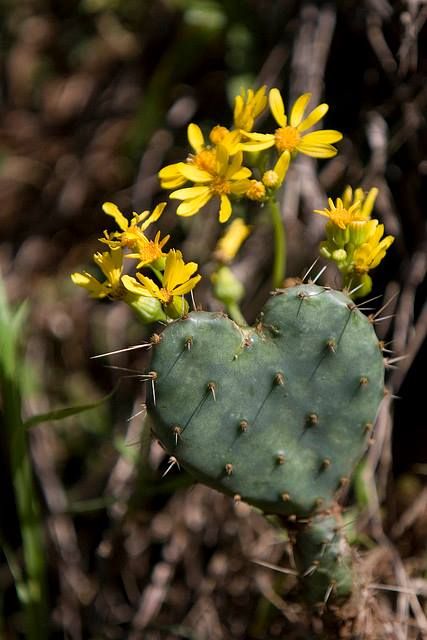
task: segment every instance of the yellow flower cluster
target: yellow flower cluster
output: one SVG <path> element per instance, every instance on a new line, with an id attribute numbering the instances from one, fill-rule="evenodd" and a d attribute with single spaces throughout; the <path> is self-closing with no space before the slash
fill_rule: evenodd
<path id="1" fill-rule="evenodd" d="M 218 124 L 211 129 L 208 142 L 197 124 L 191 123 L 188 128 L 188 140 L 192 150 L 185 161 L 166 166 L 158 173 L 163 189 L 174 189 L 169 198 L 181 200 L 176 213 L 181 216 L 191 216 L 196 214 L 212 199 L 218 204 L 220 222 L 225 222 L 230 218 L 232 211 L 231 197 L 245 197 L 253 201 L 263 202 L 271 198 L 284 181 L 291 161 L 299 152 L 317 158 L 330 158 L 338 152 L 332 144 L 342 139 L 342 134 L 334 130 L 322 130 L 305 133 L 327 113 L 328 105 L 320 104 L 305 117 L 305 113 L 311 94 L 307 93 L 299 97 L 292 108 L 288 122 L 282 97 L 278 89 L 272 89 L 267 97 L 265 85 L 256 91 L 250 89 L 235 98 L 232 130 Z M 265 111 L 268 103 L 278 126 L 274 132 L 265 134 L 253 132 L 256 119 Z M 265 157 L 259 163 L 254 152 L 259 152 L 273 147 L 279 156 L 272 168 L 265 168 Z M 252 153 L 251 160 L 255 165 L 252 169 L 244 165 L 244 153 Z M 192 182 L 193 186 L 182 188 L 187 182 Z M 259 175 L 253 177 L 254 169 Z"/>
<path id="2" fill-rule="evenodd" d="M 188 304 L 183 296 L 192 290 L 202 277 L 195 274 L 199 265 L 193 262 L 185 264 L 180 251 L 171 249 L 166 254 L 163 249 L 170 236 L 160 237 L 160 232 L 156 233 L 154 240 L 147 238 L 145 231 L 151 224 L 159 219 L 167 203 L 159 203 L 152 212 L 146 211 L 140 214 L 134 213 L 130 221 L 126 218 L 115 204 L 108 202 L 103 204 L 103 211 L 114 218 L 120 230 L 110 233 L 106 231 L 100 241 L 108 246 L 108 251 L 94 253 L 94 260 L 103 275 L 103 279 L 99 280 L 87 272 L 71 274 L 71 279 L 77 285 L 86 289 L 93 298 L 107 298 L 124 301 L 135 310 L 143 322 L 148 323 L 169 318 L 176 318 L 188 312 Z M 124 258 L 137 259 L 136 269 L 148 268 L 157 281 L 140 272 L 135 273 L 136 278 L 124 273 Z"/>
<path id="3" fill-rule="evenodd" d="M 384 237 L 384 226 L 376 219 L 372 219 L 371 215 L 378 192 L 377 188 L 372 188 L 367 194 L 359 187 L 353 192 L 352 187 L 347 187 L 341 199 L 337 198 L 335 202 L 331 199 L 328 200 L 329 207 L 315 212 L 328 218 L 326 229 L 326 240 L 320 244 L 320 254 L 335 262 L 343 275 L 345 287 L 354 291 L 354 297 L 366 296 L 372 288 L 372 282 L 369 272 L 380 264 L 394 239 L 391 235 Z"/>

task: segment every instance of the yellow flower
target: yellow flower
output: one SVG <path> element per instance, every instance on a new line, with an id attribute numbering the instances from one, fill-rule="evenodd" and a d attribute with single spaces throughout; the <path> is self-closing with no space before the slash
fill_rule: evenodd
<path id="1" fill-rule="evenodd" d="M 102 253 L 98 252 L 94 254 L 94 260 L 101 270 L 107 280 L 100 282 L 93 276 L 87 272 L 79 273 L 73 273 L 71 276 L 73 283 L 86 289 L 92 298 L 102 298 L 109 297 L 115 299 L 122 299 L 125 293 L 121 280 L 123 269 L 123 251 L 119 248 L 113 248 L 111 251 Z"/>
<path id="2" fill-rule="evenodd" d="M 334 130 L 320 130 L 305 134 L 304 133 L 321 119 L 325 115 L 329 108 L 327 104 L 321 104 L 304 117 L 305 110 L 311 97 L 311 93 L 305 93 L 298 98 L 292 108 L 289 121 L 286 114 L 282 97 L 278 89 L 274 88 L 269 92 L 269 102 L 272 113 L 279 127 L 273 134 L 249 133 L 244 134 L 250 141 L 241 143 L 241 148 L 245 151 L 260 151 L 275 146 L 279 153 L 285 153 L 289 155 L 299 152 L 316 158 L 328 158 L 336 155 L 337 149 L 331 145 L 342 139 L 342 134 Z"/>
<path id="3" fill-rule="evenodd" d="M 229 151 L 224 145 L 220 144 L 215 148 L 215 171 L 207 171 L 194 166 L 184 164 L 181 168 L 183 176 L 197 185 L 175 191 L 170 194 L 171 199 L 183 200 L 177 210 L 177 214 L 185 217 L 194 215 L 214 197 L 219 197 L 220 203 L 219 218 L 221 222 L 226 222 L 230 217 L 232 210 L 229 194 L 242 196 L 248 188 L 248 178 L 251 174 L 251 170 L 242 166 L 242 152 L 238 152 L 231 159 Z"/>
<path id="4" fill-rule="evenodd" d="M 170 250 L 166 258 L 165 269 L 160 287 L 150 278 L 139 273 L 136 274 L 138 280 L 129 276 L 123 276 L 123 283 L 127 290 L 138 295 L 144 295 L 153 297 L 159 300 L 166 305 L 172 303 L 175 296 L 181 296 L 191 291 L 200 280 L 201 276 L 199 275 L 191 277 L 198 267 L 197 263 L 192 262 L 185 264 L 182 257 L 182 253 L 177 250 Z"/>
<path id="5" fill-rule="evenodd" d="M 367 221 L 361 210 L 359 201 L 354 202 L 349 208 L 345 208 L 342 198 L 337 198 L 335 204 L 332 198 L 328 198 L 329 208 L 325 208 L 320 210 L 315 210 L 314 212 L 327 217 L 335 225 L 344 230 L 352 223 L 356 221 Z"/>
<path id="6" fill-rule="evenodd" d="M 348 209 L 358 201 L 360 209 L 360 213 L 366 220 L 370 218 L 378 193 L 378 188 L 371 188 L 367 194 L 362 188 L 358 187 L 353 191 L 352 186 L 347 186 L 342 196 L 343 206 Z"/>
<path id="7" fill-rule="evenodd" d="M 214 252 L 214 257 L 219 261 L 223 263 L 228 263 L 232 261 L 238 252 L 241 246 L 251 232 L 251 227 L 245 224 L 244 220 L 241 218 L 235 218 L 227 229 L 224 235 L 219 239 Z"/>
<path id="8" fill-rule="evenodd" d="M 265 197 L 266 193 L 266 189 L 262 181 L 255 180 L 250 180 L 248 187 L 245 194 L 248 199 L 255 201 L 262 201 Z"/>
<path id="9" fill-rule="evenodd" d="M 100 241 L 106 244 L 112 249 L 117 247 L 137 249 L 140 243 L 144 244 L 149 242 L 144 233 L 144 232 L 151 224 L 159 219 L 167 203 L 159 203 L 155 208 L 152 213 L 145 211 L 140 214 L 134 212 L 130 223 L 116 205 L 110 202 L 106 202 L 102 206 L 104 212 L 114 218 L 121 231 L 110 233 L 104 231 L 104 237 Z M 163 244 L 168 240 L 166 239 Z"/>
<path id="10" fill-rule="evenodd" d="M 188 126 L 187 133 L 189 143 L 192 148 L 194 153 L 189 154 L 185 162 L 175 163 L 162 168 L 158 174 L 161 182 L 161 187 L 165 189 L 174 189 L 186 183 L 187 179 L 183 170 L 187 166 L 191 166 L 210 173 L 214 173 L 216 168 L 216 148 L 206 144 L 202 131 L 198 125 L 192 123 Z M 224 127 L 218 125 L 211 130 L 210 138 L 214 145 L 220 143 L 228 148 L 230 155 L 232 155 L 238 151 L 239 136 L 239 132 L 231 132 Z"/>
<path id="11" fill-rule="evenodd" d="M 269 170 L 265 172 L 262 177 L 262 182 L 266 187 L 274 189 L 278 189 L 282 184 L 286 176 L 289 167 L 290 161 L 290 154 L 283 152 L 279 157 L 275 165 L 273 170 Z"/>
<path id="12" fill-rule="evenodd" d="M 385 255 L 387 250 L 394 241 L 394 237 L 390 235 L 382 239 L 381 239 L 384 233 L 384 225 L 379 224 L 367 241 L 355 249 L 352 257 L 353 269 L 359 274 L 364 274 L 379 265 Z"/>
<path id="13" fill-rule="evenodd" d="M 245 92 L 241 91 L 241 95 L 236 96 L 234 107 L 234 126 L 236 129 L 240 129 L 246 132 L 251 132 L 253 128 L 255 119 L 264 111 L 267 105 L 266 86 L 263 86 L 255 92 L 251 89 L 249 89 Z"/>

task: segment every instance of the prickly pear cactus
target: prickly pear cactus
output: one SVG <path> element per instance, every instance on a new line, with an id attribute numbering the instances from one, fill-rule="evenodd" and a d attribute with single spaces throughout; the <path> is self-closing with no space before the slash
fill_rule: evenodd
<path id="1" fill-rule="evenodd" d="M 155 379 L 155 396 L 149 404 L 153 432 L 169 453 L 199 481 L 258 507 L 266 513 L 281 515 L 290 523 L 325 513 L 334 504 L 337 491 L 346 483 L 355 464 L 363 453 L 384 389 L 384 365 L 377 338 L 370 322 L 343 293 L 314 285 L 301 285 L 284 290 L 271 298 L 265 308 L 260 321 L 255 327 L 240 327 L 221 313 L 195 312 L 167 327 L 153 350 L 152 375 Z"/>

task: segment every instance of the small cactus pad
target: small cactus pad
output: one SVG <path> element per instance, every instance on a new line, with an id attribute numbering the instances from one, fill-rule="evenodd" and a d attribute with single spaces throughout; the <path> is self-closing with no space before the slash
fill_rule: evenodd
<path id="1" fill-rule="evenodd" d="M 232 496 L 236 495 L 269 513 L 281 514 L 293 518 L 322 512 L 333 503 L 335 495 L 364 451 L 367 440 L 366 426 L 374 421 L 384 388 L 384 364 L 372 324 L 343 293 L 314 285 L 301 285 L 284 290 L 271 298 L 265 308 L 260 322 L 254 327 L 240 327 L 221 313 L 194 312 L 166 327 L 160 342 L 153 347 L 152 371 L 156 373 L 155 396 L 148 402 L 153 432 L 170 454 L 200 481 Z"/>

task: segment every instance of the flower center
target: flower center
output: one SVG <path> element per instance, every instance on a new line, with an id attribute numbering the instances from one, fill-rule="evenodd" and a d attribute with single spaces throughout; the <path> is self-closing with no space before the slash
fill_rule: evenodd
<path id="1" fill-rule="evenodd" d="M 223 195 L 230 194 L 231 190 L 229 181 L 221 177 L 217 176 L 212 181 L 210 187 L 212 192 L 217 195 Z"/>
<path id="2" fill-rule="evenodd" d="M 141 247 L 139 245 L 139 252 L 140 262 L 147 264 L 154 262 L 163 255 L 162 249 L 160 248 L 158 244 L 150 240 Z"/>
<path id="3" fill-rule="evenodd" d="M 203 149 L 193 156 L 191 156 L 191 162 L 197 167 L 210 173 L 214 173 L 216 168 L 216 156 L 215 152 L 211 149 Z"/>
<path id="4" fill-rule="evenodd" d="M 275 134 L 275 144 L 278 150 L 282 152 L 287 150 L 291 152 L 296 149 L 300 141 L 301 137 L 297 129 L 291 126 L 287 126 L 276 129 Z"/>
<path id="5" fill-rule="evenodd" d="M 158 299 L 160 299 L 163 303 L 168 304 L 172 301 L 173 297 L 173 296 L 168 290 L 164 288 L 160 288 L 157 295 Z"/>
<path id="6" fill-rule="evenodd" d="M 246 192 L 246 196 L 250 199 L 255 201 L 260 200 L 265 196 L 266 190 L 264 185 L 262 182 L 255 180 L 251 180 L 248 188 Z"/>

